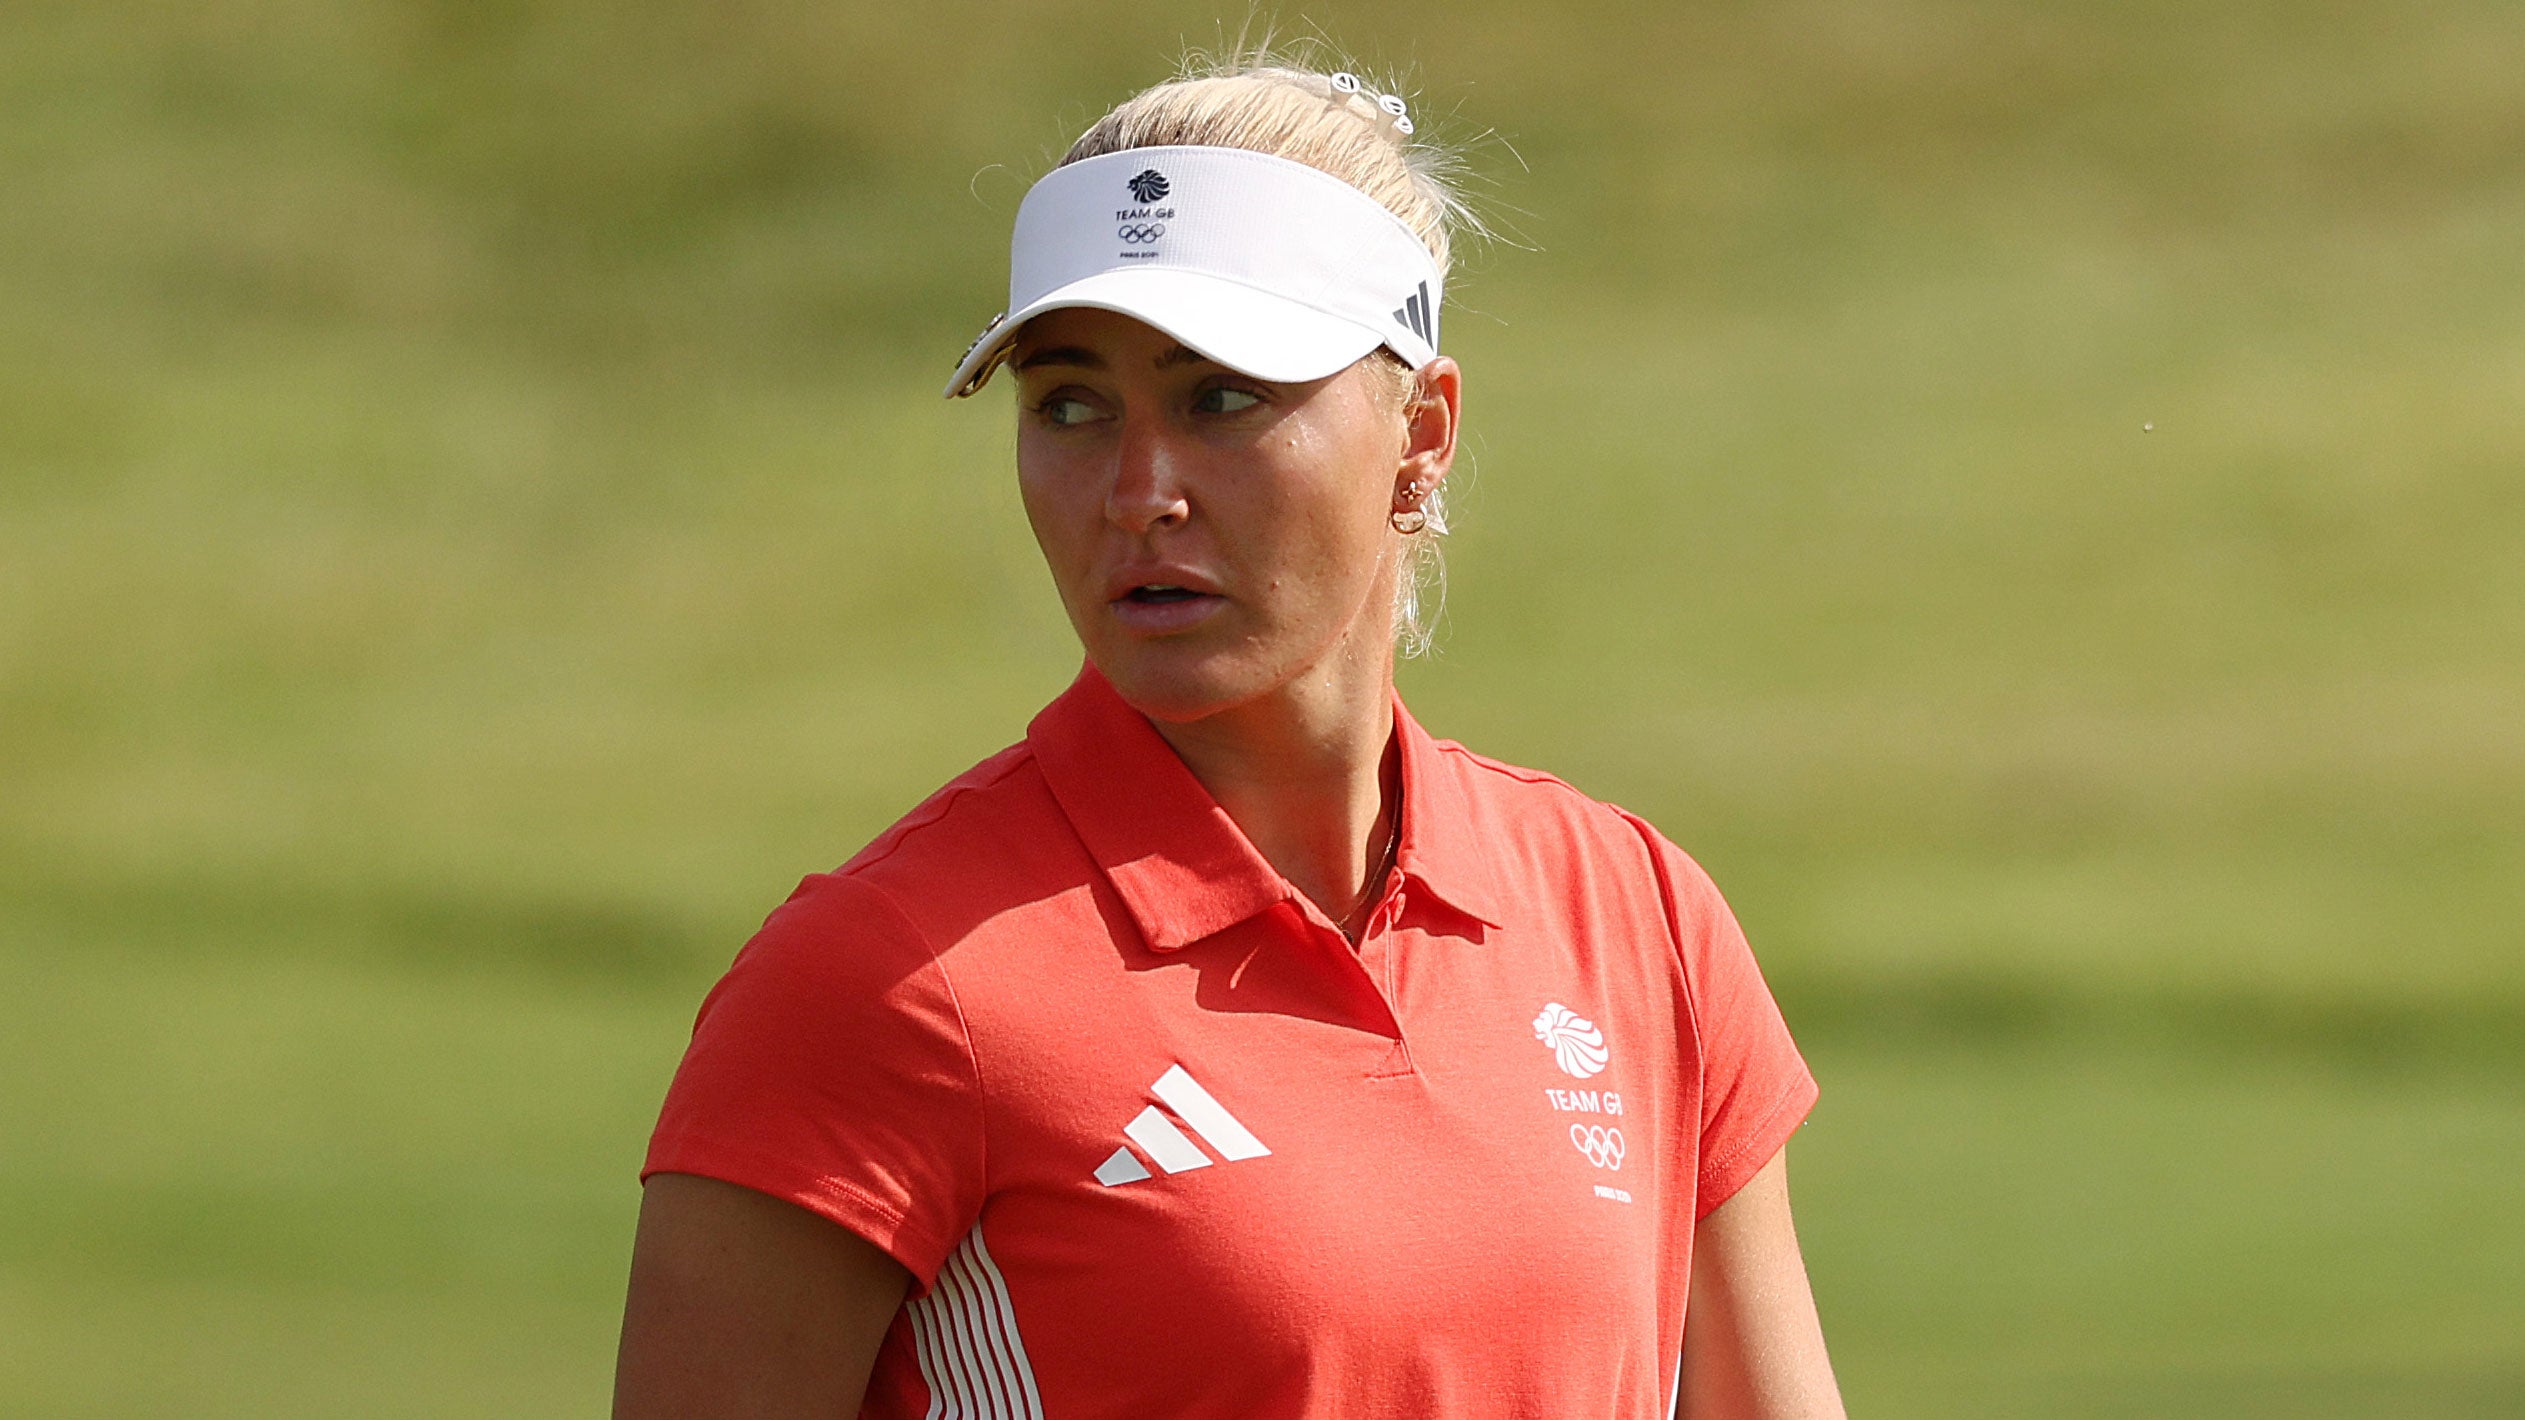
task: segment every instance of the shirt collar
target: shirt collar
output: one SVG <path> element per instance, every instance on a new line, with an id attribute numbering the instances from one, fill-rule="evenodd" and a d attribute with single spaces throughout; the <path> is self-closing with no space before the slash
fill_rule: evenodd
<path id="1" fill-rule="evenodd" d="M 1090 663 L 1071 686 L 1033 719 L 1026 736 L 1054 798 L 1134 919 L 1145 944 L 1159 953 L 1177 950 L 1297 897 L 1296 891 L 1255 848 L 1153 727 Z M 1457 766 L 1395 699 L 1393 712 L 1401 745 L 1403 826 L 1396 856 L 1401 871 L 1448 905 L 1489 925 L 1501 925 L 1491 894 L 1487 853 L 1477 835 Z"/>
<path id="2" fill-rule="evenodd" d="M 1055 799 L 1135 920 L 1144 941 L 1155 951 L 1172 951 L 1235 925 L 1295 896 L 1295 891 L 1255 849 L 1143 715 L 1131 708 L 1090 663 L 1072 685 L 1033 720 L 1026 735 Z"/>
<path id="3" fill-rule="evenodd" d="M 1506 924 L 1496 896 L 1497 875 L 1463 776 L 1467 766 L 1457 747 L 1432 739 L 1397 697 L 1394 702 L 1396 729 L 1401 749 L 1402 793 L 1405 809 L 1396 862 L 1406 877 L 1452 908 L 1493 928 Z"/>

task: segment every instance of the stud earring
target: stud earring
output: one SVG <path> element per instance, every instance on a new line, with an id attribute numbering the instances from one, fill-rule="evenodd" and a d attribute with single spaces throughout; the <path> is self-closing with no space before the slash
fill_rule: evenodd
<path id="1" fill-rule="evenodd" d="M 1397 531 L 1406 535 L 1417 534 L 1430 525 L 1430 515 L 1422 506 L 1431 490 L 1418 480 L 1405 485 L 1401 491 L 1404 506 L 1391 514 L 1390 521 Z"/>
<path id="2" fill-rule="evenodd" d="M 1390 521 L 1397 532 L 1407 535 L 1419 533 L 1429 524 L 1429 515 L 1421 505 L 1427 494 L 1420 484 L 1415 483 L 1406 486 L 1404 490 L 1405 506 L 1391 514 Z"/>

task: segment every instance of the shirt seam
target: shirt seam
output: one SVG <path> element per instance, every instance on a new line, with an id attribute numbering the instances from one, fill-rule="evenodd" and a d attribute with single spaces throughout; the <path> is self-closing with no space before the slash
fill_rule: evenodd
<path id="1" fill-rule="evenodd" d="M 1632 828 L 1648 852 L 1652 876 L 1657 885 L 1668 933 L 1671 960 L 1675 969 L 1693 1045 L 1696 1074 L 1704 1096 L 1707 1088 L 1707 1041 L 1704 1035 L 1696 985 L 1683 948 L 1678 898 L 1655 830 L 1643 819 L 1617 806 L 1605 805 Z M 1696 1142 L 1700 1125 L 1696 1119 L 1694 1126 Z"/>
<path id="2" fill-rule="evenodd" d="M 642 1167 L 642 1181 L 662 1173 L 680 1173 L 718 1180 L 807 1209 L 882 1251 L 918 1278 L 921 1264 L 912 1257 L 909 1234 L 926 1234 L 912 1215 L 842 1177 L 800 1166 L 794 1159 L 760 1150 L 739 1137 L 690 1127 L 677 1134 L 663 1162 Z M 917 1237 L 923 1257 L 932 1240 L 952 1248 L 952 1232 L 935 1239 Z"/>
<path id="3" fill-rule="evenodd" d="M 1792 1078 L 1766 1106 L 1747 1123 L 1745 1137 L 1730 1149 L 1707 1162 L 1708 1170 L 1715 1172 L 1723 1171 L 1750 1153 L 1765 1135 L 1767 1127 L 1803 1090 L 1805 1080 L 1802 1074 Z"/>
<path id="4" fill-rule="evenodd" d="M 1596 798 L 1557 775 L 1494 760 L 1453 741 L 1432 741 L 1438 752 L 1456 757 L 1471 767 L 1522 785 L 1556 790 L 1581 810 L 1591 814 L 1609 813 L 1631 825 L 1636 831 L 1653 840 L 1655 831 L 1643 821 L 1619 806 Z"/>
<path id="5" fill-rule="evenodd" d="M 950 1007 L 954 1011 L 964 1055 L 974 1081 L 976 1145 L 980 1174 L 979 1192 L 984 1200 L 989 1196 L 990 1170 L 988 1121 L 990 1092 L 969 1019 L 942 953 L 886 887 L 851 874 L 853 879 L 891 913 L 922 947 L 939 976 Z M 981 1208 L 977 1201 L 976 1220 Z"/>
<path id="6" fill-rule="evenodd" d="M 1433 740 L 1433 747 L 1440 753 L 1461 758 L 1475 767 L 1522 783 L 1557 787 L 1588 804 L 1601 808 L 1613 808 L 1590 797 L 1564 779 L 1548 772 L 1510 765 L 1481 754 L 1455 742 Z"/>
<path id="7" fill-rule="evenodd" d="M 997 787 L 1036 759 L 1031 745 L 1021 741 L 1000 753 L 1009 756 L 1009 762 L 987 778 L 973 781 L 962 776 L 892 827 L 869 852 L 855 858 L 841 870 L 844 875 L 856 877 L 860 873 L 883 863 L 903 847 L 914 834 L 937 825 L 969 794 Z"/>
<path id="8" fill-rule="evenodd" d="M 847 1180 L 801 1168 L 793 1160 L 737 1142 L 733 1136 L 716 1135 L 706 1131 L 686 1130 L 677 1135 L 676 1144 L 679 1151 L 701 1146 L 712 1162 L 748 1165 L 752 1168 L 728 1168 L 729 1173 L 759 1170 L 766 1174 L 790 1176 L 812 1192 L 846 1196 L 899 1230 L 913 1222 L 910 1214 Z M 717 1177 L 691 1165 L 670 1159 L 669 1163 L 648 1171 L 643 1177 L 659 1173 L 691 1173 L 706 1177 Z"/>
<path id="9" fill-rule="evenodd" d="M 1696 986 L 1683 951 L 1679 904 L 1663 852 L 1659 848 L 1660 835 L 1640 817 L 1616 806 L 1608 805 L 1637 831 L 1647 847 L 1665 911 L 1678 974 L 1695 1047 L 1696 1072 L 1700 1081 L 1703 1108 L 1707 1108 L 1707 1043 L 1703 1035 Z M 1811 1072 L 1801 1068 L 1764 1106 L 1745 1123 L 1739 1141 L 1719 1154 L 1701 1157 L 1692 1182 L 1696 1222 L 1704 1178 L 1724 1173 L 1767 1140 L 1772 1122 L 1812 1085 Z M 1694 1121 L 1696 1141 L 1702 1122 Z"/>

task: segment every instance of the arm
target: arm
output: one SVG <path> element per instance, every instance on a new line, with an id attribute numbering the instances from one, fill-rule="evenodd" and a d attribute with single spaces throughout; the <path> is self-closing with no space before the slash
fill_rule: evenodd
<path id="1" fill-rule="evenodd" d="M 1680 1387 L 1680 1414 L 1688 1420 L 1841 1420 L 1844 1415 L 1791 1218 L 1784 1149 L 1735 1194 L 1700 1220 L 1695 1234 Z"/>
<path id="2" fill-rule="evenodd" d="M 777 1420 L 857 1414 L 879 1348 L 910 1284 L 909 1274 L 881 1249 L 823 1217 L 762 1193 L 692 1174 L 659 1173 L 646 1183 L 634 1247 L 614 1398 L 614 1420 Z"/>

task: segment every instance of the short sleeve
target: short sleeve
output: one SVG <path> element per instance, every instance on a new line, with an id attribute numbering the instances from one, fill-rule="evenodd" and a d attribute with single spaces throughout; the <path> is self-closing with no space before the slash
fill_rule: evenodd
<path id="1" fill-rule="evenodd" d="M 1701 1088 L 1699 1175 L 1696 1187 L 1696 1220 L 1723 1204 L 1768 1163 L 1802 1123 L 1818 1098 L 1818 1086 L 1797 1048 L 1734 915 L 1712 881 L 1696 862 L 1643 823 L 1665 886 L 1697 1043 Z"/>
<path id="2" fill-rule="evenodd" d="M 944 969 L 916 929 L 881 891 L 848 876 L 809 877 L 747 944 L 701 1006 L 692 1039 L 669 1089 L 641 1176 L 673 1171 L 717 1178 L 795 1203 L 833 1220 L 890 1253 L 928 1287 L 946 1255 L 978 1215 L 984 1189 L 981 1084 L 959 1008 Z"/>

